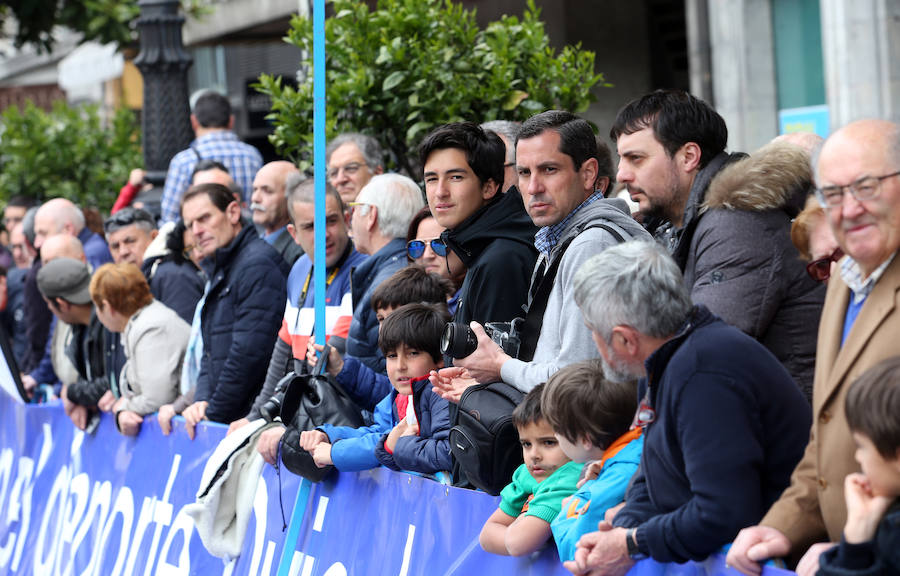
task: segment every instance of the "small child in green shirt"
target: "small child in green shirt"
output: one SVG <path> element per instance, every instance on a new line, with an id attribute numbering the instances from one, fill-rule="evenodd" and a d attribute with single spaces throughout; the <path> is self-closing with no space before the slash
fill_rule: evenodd
<path id="1" fill-rule="evenodd" d="M 551 536 L 551 523 L 560 511 L 562 500 L 575 492 L 582 465 L 571 461 L 560 448 L 553 429 L 542 415 L 540 404 L 541 395 L 544 385 L 542 384 L 530 391 L 512 414 L 513 422 L 517 428 L 525 462 L 513 474 L 512 482 L 502 490 L 500 506 L 487 521 L 480 534 L 480 544 L 485 551 L 501 555 L 520 556 L 529 554 L 540 548 Z"/>

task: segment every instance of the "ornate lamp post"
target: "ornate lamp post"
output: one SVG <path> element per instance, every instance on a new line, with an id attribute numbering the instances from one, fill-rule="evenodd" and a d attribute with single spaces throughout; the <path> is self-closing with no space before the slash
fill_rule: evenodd
<path id="1" fill-rule="evenodd" d="M 182 25 L 185 18 L 179 14 L 180 4 L 179 0 L 139 0 L 141 14 L 137 22 L 140 41 L 140 50 L 135 63 L 143 75 L 144 89 L 142 122 L 144 159 L 147 180 L 161 193 L 169 162 L 176 153 L 188 147 L 193 138 L 191 126 L 187 82 L 187 70 L 192 62 L 191 56 L 185 51 L 182 40 Z"/>

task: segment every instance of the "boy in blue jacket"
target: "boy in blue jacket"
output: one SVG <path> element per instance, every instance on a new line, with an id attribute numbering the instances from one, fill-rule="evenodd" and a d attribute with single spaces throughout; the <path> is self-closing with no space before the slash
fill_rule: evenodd
<path id="1" fill-rule="evenodd" d="M 404 305 L 412 303 L 446 303 L 448 294 L 453 288 L 449 281 L 434 273 L 430 273 L 418 266 L 408 266 L 398 271 L 376 288 L 371 297 L 371 304 L 379 324 L 395 310 Z M 363 362 L 349 354 L 342 357 L 339 351 L 331 347 L 326 370 L 359 406 L 368 413 L 374 411 L 376 406 L 391 390 L 391 385 L 388 377 L 385 373 L 377 372 Z M 311 367 L 316 365 L 318 354 L 325 348 L 310 340 L 307 349 L 307 361 Z"/>
<path id="2" fill-rule="evenodd" d="M 383 465 L 393 469 L 432 474 L 451 468 L 449 441 L 449 404 L 433 391 L 427 375 L 443 365 L 439 348 L 440 336 L 449 317 L 445 304 L 408 304 L 395 310 L 380 323 L 379 346 L 386 359 L 386 367 L 393 390 L 375 407 L 374 425 L 358 428 L 324 425 L 315 430 L 302 432 L 300 446 L 311 453 L 317 465 L 321 467 L 332 464 L 340 471 L 364 470 Z"/>
<path id="3" fill-rule="evenodd" d="M 552 427 L 563 452 L 575 462 L 593 462 L 591 468 L 600 468 L 596 478 L 580 482 L 578 491 L 563 502 L 562 509 L 550 525 L 562 561 L 573 560 L 578 540 L 587 533 L 596 531 L 607 510 L 623 502 L 627 487 L 639 464 L 643 445 L 640 427 L 631 428 L 637 406 L 637 390 L 635 382 L 621 383 L 605 380 L 601 360 L 592 360 L 568 366 L 554 374 L 546 384 L 541 399 L 545 417 Z"/>

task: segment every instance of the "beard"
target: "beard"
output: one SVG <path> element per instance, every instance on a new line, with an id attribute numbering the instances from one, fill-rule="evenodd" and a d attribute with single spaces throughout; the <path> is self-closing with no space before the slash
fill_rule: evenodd
<path id="1" fill-rule="evenodd" d="M 639 377 L 629 372 L 627 368 L 614 357 L 608 362 L 601 353 L 600 358 L 603 372 L 606 379 L 612 382 L 619 383 L 628 383 L 633 382 Z"/>

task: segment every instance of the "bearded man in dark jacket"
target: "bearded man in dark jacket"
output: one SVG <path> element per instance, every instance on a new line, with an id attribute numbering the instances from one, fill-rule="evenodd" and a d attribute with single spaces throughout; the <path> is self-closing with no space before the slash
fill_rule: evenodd
<path id="1" fill-rule="evenodd" d="M 787 143 L 775 150 L 764 150 L 748 159 L 743 154 L 726 154 L 727 128 L 722 117 L 704 102 L 682 91 L 658 90 L 627 104 L 619 113 L 609 135 L 616 141 L 620 160 L 616 181 L 626 184 L 633 200 L 637 201 L 651 232 L 669 251 L 681 269 L 693 303 L 706 305 L 712 312 L 764 344 L 781 361 L 806 396 L 810 399 L 819 318 L 825 290 L 805 275 L 804 265 L 790 239 L 790 224 L 812 187 L 806 154 Z"/>
<path id="2" fill-rule="evenodd" d="M 496 134 L 484 131 L 473 122 L 446 124 L 431 132 L 423 141 L 419 148 L 420 161 L 424 167 L 424 179 L 429 207 L 437 222 L 446 228 L 440 238 L 467 269 L 453 321 L 468 325 L 469 321 L 486 322 L 507 322 L 523 314 L 522 306 L 526 303 L 530 278 L 538 254 L 533 244 L 536 228 L 525 210 L 519 191 L 513 187 L 504 194 L 499 189 L 504 179 L 505 145 Z"/>

